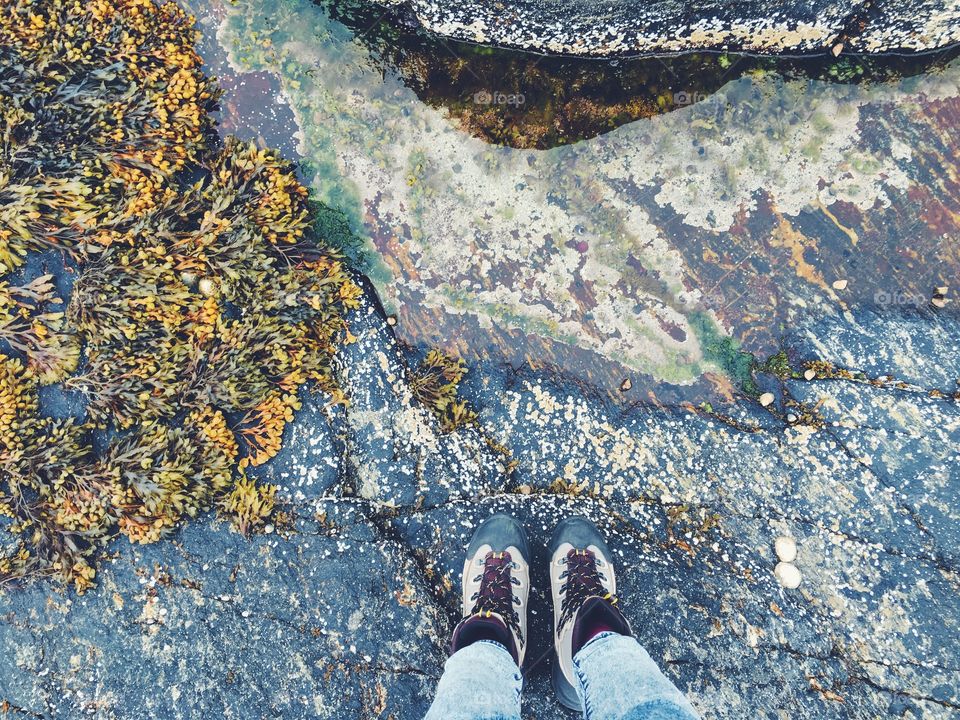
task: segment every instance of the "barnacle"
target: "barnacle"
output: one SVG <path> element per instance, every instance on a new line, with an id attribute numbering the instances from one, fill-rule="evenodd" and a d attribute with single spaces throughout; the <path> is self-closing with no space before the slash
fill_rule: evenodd
<path id="1" fill-rule="evenodd" d="M 438 419 L 443 430 L 449 432 L 457 428 L 475 421 L 477 415 L 465 402 L 457 397 L 459 384 L 466 372 L 466 367 L 461 359 L 449 356 L 435 349 L 430 351 L 417 368 L 411 373 L 410 386 L 415 398 L 429 409 Z"/>
<path id="2" fill-rule="evenodd" d="M 218 141 L 210 115 L 220 91 L 201 71 L 191 19 L 173 3 L 148 0 L 0 0 L 0 513 L 15 539 L 0 544 L 0 586 L 31 576 L 51 577 L 82 591 L 94 585 L 97 551 L 119 533 L 138 544 L 159 540 L 185 520 L 217 504 L 244 535 L 265 521 L 274 508 L 276 488 L 247 479 L 243 469 L 264 463 L 280 451 L 284 429 L 299 408 L 300 389 L 309 382 L 329 393 L 332 402 L 344 401 L 330 364 L 335 350 L 349 336 L 344 314 L 358 305 L 361 293 L 338 255 L 325 247 L 314 231 L 316 209 L 290 164 L 273 151 L 231 138 Z M 87 401 L 83 419 L 48 417 L 40 400 L 40 386 L 56 383 Z M 73 283 L 55 268 L 38 275 L 32 253 L 47 252 L 41 265 L 49 265 L 53 249 L 69 268 Z M 56 285 L 71 289 L 65 311 Z M 94 451 L 93 432 L 104 438 Z"/>

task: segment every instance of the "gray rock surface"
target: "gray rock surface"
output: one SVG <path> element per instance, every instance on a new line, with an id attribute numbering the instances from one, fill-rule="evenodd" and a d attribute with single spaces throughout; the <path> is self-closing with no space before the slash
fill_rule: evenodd
<path id="1" fill-rule="evenodd" d="M 788 339 L 792 352 L 864 373 L 852 379 L 774 380 L 780 402 L 765 409 L 746 399 L 723 416 L 690 407 L 639 406 L 619 410 L 559 377 L 489 365 L 473 369 L 462 389 L 481 413 L 477 425 L 442 435 L 431 415 L 411 400 L 406 359 L 375 303 L 368 303 L 351 318 L 358 341 L 344 349 L 339 364 L 353 403 L 347 408 L 325 409 L 322 397 L 308 398 L 279 457 L 258 472 L 280 484 L 287 517 L 248 541 L 211 516 L 182 530 L 171 541 L 141 548 L 117 541 L 96 589 L 81 597 L 38 584 L 0 596 L 0 704 L 13 717 L 68 718 L 419 718 L 426 709 L 442 667 L 449 630 L 457 618 L 457 580 L 463 550 L 475 525 L 496 510 L 512 512 L 526 524 L 540 562 L 554 522 L 573 511 L 590 515 L 610 538 L 620 572 L 625 609 L 645 646 L 707 718 L 950 718 L 960 709 L 960 598 L 957 574 L 960 412 L 956 397 L 930 390 L 955 382 L 960 323 L 942 316 L 886 317 L 853 309 L 846 320 L 812 321 Z M 539 720 L 570 717 L 550 696 L 547 658 L 528 670 L 523 717 Z M 532 662 L 549 650 L 549 593 L 541 561 L 534 575 Z M 783 590 L 774 577 L 774 539 L 782 534 L 796 538 L 802 582 L 797 590 Z M 800 418 L 791 424 L 779 405 Z"/>
<path id="2" fill-rule="evenodd" d="M 405 9 L 430 31 L 452 38 L 550 53 L 600 56 L 707 49 L 774 53 L 791 51 L 824 52 L 841 43 L 849 50 L 868 52 L 929 50 L 960 41 L 960 5 L 954 0 L 925 0 L 919 3 L 896 0 L 816 0 L 812 2 L 784 2 L 761 0 L 679 2 L 675 0 L 606 2 L 587 0 L 508 0 L 500 2 L 433 0 L 366 0 L 384 6 Z"/>

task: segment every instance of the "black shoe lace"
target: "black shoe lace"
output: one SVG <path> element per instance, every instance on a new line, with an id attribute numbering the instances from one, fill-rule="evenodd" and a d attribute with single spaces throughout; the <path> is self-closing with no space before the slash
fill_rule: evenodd
<path id="1" fill-rule="evenodd" d="M 520 643 L 524 642 L 519 623 L 519 615 L 515 607 L 520 604 L 520 600 L 514 596 L 513 587 L 521 583 L 510 574 L 516 566 L 509 552 L 490 552 L 484 557 L 484 572 L 473 579 L 481 581 L 480 589 L 470 599 L 476 601 L 470 614 L 488 618 L 493 613 L 497 613 L 507 626 L 514 631 Z"/>
<path id="2" fill-rule="evenodd" d="M 587 550 L 571 549 L 563 562 L 567 567 L 559 577 L 565 580 L 560 590 L 562 597 L 560 620 L 557 627 L 558 631 L 570 620 L 590 597 L 600 597 L 614 605 L 619 599 L 604 588 L 602 581 L 606 577 L 598 570 L 598 561 L 594 554 Z"/>

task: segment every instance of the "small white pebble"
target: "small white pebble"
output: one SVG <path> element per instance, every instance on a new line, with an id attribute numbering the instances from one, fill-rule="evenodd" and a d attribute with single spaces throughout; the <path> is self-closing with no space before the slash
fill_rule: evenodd
<path id="1" fill-rule="evenodd" d="M 791 563 L 796 559 L 797 553 L 797 544 L 793 537 L 785 536 L 781 536 L 776 538 L 774 546 L 777 557 L 782 562 L 787 563 Z"/>
<path id="2" fill-rule="evenodd" d="M 775 398 L 774 394 L 770 392 L 767 392 L 760 395 L 759 400 L 761 406 L 766 407 L 770 405 L 774 402 Z"/>
<path id="3" fill-rule="evenodd" d="M 837 290 L 845 290 L 849 282 L 845 279 L 841 279 L 833 282 L 832 287 Z"/>
<path id="4" fill-rule="evenodd" d="M 816 376 L 816 372 L 812 369 L 807 369 L 804 373 L 804 378 L 809 381 L 814 379 Z"/>
<path id="5" fill-rule="evenodd" d="M 791 563 L 781 562 L 776 565 L 774 571 L 774 575 L 783 587 L 789 589 L 795 589 L 800 585 L 802 578 L 801 574 L 798 568 Z"/>

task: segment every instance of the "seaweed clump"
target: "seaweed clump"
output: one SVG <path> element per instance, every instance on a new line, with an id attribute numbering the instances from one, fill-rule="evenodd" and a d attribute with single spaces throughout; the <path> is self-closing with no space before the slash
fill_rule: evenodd
<path id="1" fill-rule="evenodd" d="M 285 426 L 299 407 L 298 393 L 307 382 L 342 401 L 331 367 L 332 354 L 348 335 L 343 314 L 358 304 L 360 293 L 339 256 L 316 237 L 306 189 L 297 180 L 292 166 L 273 152 L 229 138 L 220 143 L 209 115 L 218 98 L 218 88 L 202 73 L 193 20 L 173 3 L 156 4 L 150 0 L 0 0 L 0 461 L 0 525 L 12 533 L 0 542 L 0 587 L 28 577 L 53 577 L 82 591 L 94 584 L 96 552 L 118 534 L 140 543 L 154 542 L 204 509 L 218 505 L 244 534 L 263 524 L 274 507 L 275 488 L 247 479 L 244 469 L 266 462 L 279 451 Z M 41 387 L 54 384 L 86 401 L 78 417 L 49 417 L 41 410 Z M 64 258 L 62 272 L 36 272 L 35 253 Z M 66 308 L 58 295 L 57 284 L 70 291 Z"/>
<path id="2" fill-rule="evenodd" d="M 445 432 L 451 432 L 476 420 L 476 414 L 464 400 L 458 398 L 458 385 L 466 373 L 466 367 L 462 359 L 449 356 L 436 349 L 429 351 L 425 358 L 411 374 L 410 387 L 415 398 L 430 410 L 440 423 L 441 429 Z"/>

